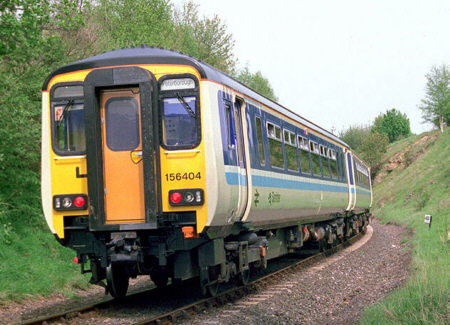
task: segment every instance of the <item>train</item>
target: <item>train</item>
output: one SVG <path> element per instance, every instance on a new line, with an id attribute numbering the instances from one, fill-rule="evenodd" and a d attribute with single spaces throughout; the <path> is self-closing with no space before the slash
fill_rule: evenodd
<path id="1" fill-rule="evenodd" d="M 115 299 L 127 295 L 129 279 L 146 274 L 159 287 L 193 278 L 199 278 L 199 287 L 204 294 L 216 295 L 220 284 L 235 279 L 246 284 L 252 271 L 266 268 L 269 260 L 311 246 L 326 250 L 356 233 L 364 231 L 369 221 L 372 193 L 370 168 L 337 136 L 255 91 L 235 79 L 204 62 L 180 52 L 144 46 L 109 51 L 60 67 L 48 76 L 42 87 L 42 132 L 41 191 L 43 212 L 49 228 L 59 243 L 76 251 L 74 262 L 80 264 L 81 273 L 91 273 L 90 283 L 103 286 Z"/>

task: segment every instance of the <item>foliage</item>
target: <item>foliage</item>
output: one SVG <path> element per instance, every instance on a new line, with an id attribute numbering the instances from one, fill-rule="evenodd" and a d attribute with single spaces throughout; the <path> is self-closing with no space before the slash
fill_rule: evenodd
<path id="1" fill-rule="evenodd" d="M 139 46 L 143 44 L 147 44 L 158 47 L 166 47 L 170 45 L 171 38 L 173 34 L 173 25 L 171 8 L 167 0 L 100 0 L 98 6 L 94 8 L 95 15 L 96 19 L 99 23 L 100 33 L 104 39 L 104 51 L 125 47 Z"/>
<path id="2" fill-rule="evenodd" d="M 96 35 L 102 35 L 101 39 L 97 39 L 97 51 L 105 51 L 125 47 L 141 46 L 143 44 L 150 46 L 169 48 L 185 53 L 203 61 L 225 72 L 230 73 L 234 71 L 236 62 L 233 51 L 234 41 L 226 26 L 217 15 L 212 18 L 200 17 L 197 5 L 192 2 L 185 3 L 182 9 L 174 9 L 168 0 L 101 0 L 92 10 L 92 16 L 89 16 L 88 23 L 97 24 L 96 28 L 102 32 L 94 31 Z"/>
<path id="3" fill-rule="evenodd" d="M 370 132 L 363 140 L 360 147 L 360 154 L 363 161 L 369 165 L 371 169 L 371 173 L 372 179 L 379 170 L 381 166 L 381 161 L 383 154 L 384 154 L 389 143 L 387 136 L 376 132 Z"/>
<path id="4" fill-rule="evenodd" d="M 343 131 L 339 134 L 339 137 L 351 147 L 355 152 L 360 153 L 360 149 L 363 141 L 366 136 L 370 133 L 370 128 L 367 126 L 358 126 L 354 125 L 356 126 L 350 126 L 347 130 Z"/>
<path id="5" fill-rule="evenodd" d="M 340 133 L 340 138 L 345 142 L 362 158 L 364 162 L 368 164 L 371 169 L 371 176 L 374 177 L 381 167 L 381 160 L 389 142 L 386 135 L 376 132 L 372 132 L 370 127 L 361 125 L 362 126 L 351 126 L 346 130 Z"/>
<path id="6" fill-rule="evenodd" d="M 198 6 L 192 2 L 184 3 L 183 9 L 174 11 L 174 41 L 172 47 L 203 61 L 227 73 L 234 73 L 236 62 L 233 52 L 234 44 L 233 36 L 227 30 L 226 26 L 216 14 L 213 18 L 199 17 Z"/>
<path id="7" fill-rule="evenodd" d="M 385 134 L 389 139 L 390 144 L 402 137 L 408 137 L 411 133 L 410 128 L 410 124 L 409 120 L 406 115 L 397 110 L 395 108 L 385 111 L 387 112 L 376 117 L 372 127 L 372 132 L 377 132 L 381 134 Z"/>
<path id="8" fill-rule="evenodd" d="M 270 84 L 268 79 L 264 77 L 260 71 L 258 71 L 255 73 L 250 72 L 249 68 L 245 67 L 239 71 L 235 77 L 244 84 L 251 88 L 257 92 L 274 101 L 276 101 L 279 99 L 275 95 L 274 91 Z"/>
<path id="9" fill-rule="evenodd" d="M 61 39 L 66 57 L 66 63 L 93 55 L 105 49 L 106 40 L 105 35 L 101 32 L 99 17 L 95 15 L 94 7 L 95 1 L 85 0 L 60 0 L 54 2 L 54 11 L 52 15 L 52 24 L 47 25 L 46 33 L 57 36 Z"/>
<path id="10" fill-rule="evenodd" d="M 394 170 L 380 183 L 374 187 L 374 205 L 373 214 L 384 223 L 394 223 L 407 226 L 413 234 L 411 241 L 413 258 L 410 272 L 411 276 L 400 290 L 393 292 L 383 300 L 367 309 L 361 320 L 362 325 L 376 324 L 448 324 L 448 300 L 450 261 L 449 238 L 450 198 L 448 194 L 448 187 L 450 183 L 450 158 L 448 154 L 450 147 L 450 138 L 441 135 L 427 148 L 425 152 L 406 169 L 399 168 Z M 424 222 L 424 214 L 429 214 L 433 215 L 431 229 Z M 391 157 L 404 147 L 389 151 Z M 419 142 L 415 151 L 421 151 L 423 145 Z M 390 149 L 399 144 L 395 143 Z"/>
<path id="11" fill-rule="evenodd" d="M 39 181 L 40 117 L 40 86 L 48 71 L 48 65 L 56 60 L 60 52 L 61 44 L 56 37 L 45 37 L 42 31 L 50 21 L 50 4 L 46 1 L 22 0 L 24 1 L 10 1 L 8 7 L 0 14 L 0 32 L 2 36 L 0 40 L 0 137 L 0 203 L 2 214 L 2 223 L 8 226 L 10 234 L 16 226 L 16 218 L 24 215 L 26 202 L 39 206 L 39 201 L 33 201 L 39 197 Z M 32 210 L 32 215 L 28 216 L 27 221 L 36 220 L 40 212 Z"/>
<path id="12" fill-rule="evenodd" d="M 2 2 L 0 17 L 0 159 L 0 240 L 2 264 L 0 268 L 0 299 L 20 296 L 30 292 L 35 294 L 48 292 L 54 289 L 50 284 L 47 289 L 43 289 L 43 279 L 50 279 L 56 274 L 48 274 L 49 270 L 65 269 L 61 260 L 53 260 L 55 256 L 60 257 L 63 250 L 48 231 L 41 212 L 39 175 L 41 104 L 41 86 L 50 71 L 74 58 L 68 54 L 68 47 L 61 35 L 61 31 L 75 32 L 84 25 L 75 12 L 71 12 L 75 9 L 72 1 L 22 0 Z M 59 287 L 72 280 L 65 274 L 61 274 Z M 30 261 L 29 256 L 40 256 L 35 265 Z M 51 243 L 52 250 L 57 252 L 48 251 L 44 243 Z"/>
<path id="13" fill-rule="evenodd" d="M 436 126 L 440 128 L 442 133 L 444 124 L 450 125 L 450 66 L 444 64 L 439 67 L 434 66 L 425 76 L 427 80 L 426 89 L 426 97 L 420 102 L 422 103 L 419 107 L 422 111 L 422 116 L 424 121 L 433 123 Z"/>

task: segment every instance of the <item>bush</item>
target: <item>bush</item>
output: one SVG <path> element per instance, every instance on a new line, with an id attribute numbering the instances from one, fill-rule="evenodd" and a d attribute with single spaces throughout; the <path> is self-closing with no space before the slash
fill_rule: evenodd
<path id="1" fill-rule="evenodd" d="M 390 144 L 391 143 L 403 137 L 407 137 L 411 134 L 410 127 L 410 122 L 406 115 L 397 110 L 394 108 L 390 110 L 387 110 L 385 114 L 381 114 L 376 118 L 372 127 L 372 131 L 375 132 L 386 135 L 389 139 Z"/>
<path id="2" fill-rule="evenodd" d="M 372 179 L 379 170 L 381 166 L 381 160 L 383 155 L 386 151 L 389 141 L 387 136 L 383 134 L 376 132 L 370 132 L 363 140 L 360 148 L 361 158 L 370 166 Z"/>
<path id="3" fill-rule="evenodd" d="M 370 127 L 361 125 L 362 126 L 350 126 L 347 130 L 340 133 L 340 138 L 349 145 L 352 149 L 358 153 L 360 152 L 360 148 L 364 139 L 369 135 L 370 131 Z"/>

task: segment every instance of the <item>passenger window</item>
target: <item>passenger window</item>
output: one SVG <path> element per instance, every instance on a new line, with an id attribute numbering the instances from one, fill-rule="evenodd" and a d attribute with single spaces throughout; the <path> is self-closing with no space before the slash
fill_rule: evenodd
<path id="1" fill-rule="evenodd" d="M 331 170 L 331 174 L 332 178 L 338 178 L 338 168 L 336 156 L 336 151 L 332 149 L 329 149 L 329 153 Z"/>
<path id="2" fill-rule="evenodd" d="M 256 128 L 258 147 L 258 151 L 259 155 L 260 165 L 265 165 L 265 161 L 263 144 L 262 133 L 262 126 L 261 119 L 258 117 L 256 117 Z"/>
<path id="3" fill-rule="evenodd" d="M 107 101 L 105 105 L 106 142 L 107 146 L 114 151 L 130 151 L 135 149 L 140 143 L 139 126 L 139 106 L 136 100 L 131 97 L 119 97 L 115 98 L 112 98 Z"/>
<path id="4" fill-rule="evenodd" d="M 310 145 L 311 159 L 312 170 L 313 174 L 317 176 L 321 176 L 320 163 L 320 154 L 319 145 L 316 143 L 312 141 L 310 141 Z"/>
<path id="5" fill-rule="evenodd" d="M 322 169 L 323 177 L 327 177 L 328 178 L 330 177 L 329 164 L 328 152 L 328 148 L 325 147 L 321 145 L 320 147 L 321 151 L 321 155 Z"/>
<path id="6" fill-rule="evenodd" d="M 290 170 L 294 171 L 298 171 L 297 149 L 297 147 L 295 139 L 295 135 L 294 133 L 287 130 L 284 130 L 284 136 L 285 148 L 286 156 L 287 168 Z"/>
<path id="7" fill-rule="evenodd" d="M 301 171 L 302 173 L 311 174 L 311 170 L 309 158 L 309 154 L 308 141 L 307 139 L 300 136 L 298 136 L 297 139 L 299 149 L 300 165 Z"/>
<path id="8" fill-rule="evenodd" d="M 269 145 L 270 157 L 270 163 L 272 167 L 284 168 L 284 160 L 282 146 L 281 131 L 280 127 L 268 122 L 267 125 L 267 132 Z"/>

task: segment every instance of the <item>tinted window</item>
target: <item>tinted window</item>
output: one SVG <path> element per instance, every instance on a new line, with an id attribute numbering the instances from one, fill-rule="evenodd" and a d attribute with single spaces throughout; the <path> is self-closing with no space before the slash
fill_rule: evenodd
<path id="1" fill-rule="evenodd" d="M 262 138 L 262 128 L 261 119 L 258 117 L 256 117 L 256 129 L 258 146 L 258 150 L 259 154 L 260 164 L 263 165 L 265 164 L 265 161 Z"/>
<path id="2" fill-rule="evenodd" d="M 337 178 L 338 176 L 338 174 L 337 161 L 335 156 L 334 159 L 330 159 L 331 170 L 331 174 L 333 178 Z"/>
<path id="3" fill-rule="evenodd" d="M 112 98 L 108 100 L 105 106 L 106 139 L 107 144 L 110 149 L 114 151 L 126 151 L 135 149 L 140 144 L 139 129 L 139 106 L 136 100 L 130 97 L 121 97 L 119 98 Z"/>
<path id="4" fill-rule="evenodd" d="M 303 173 L 310 174 L 311 172 L 310 166 L 309 155 L 308 141 L 307 139 L 300 136 L 298 136 L 297 139 L 299 150 L 300 164 L 301 172 Z"/>
<path id="5" fill-rule="evenodd" d="M 295 139 L 295 134 L 289 131 L 285 130 L 284 131 L 284 138 L 285 146 L 286 158 L 287 168 L 290 170 L 298 171 L 297 149 L 297 147 Z"/>
<path id="6" fill-rule="evenodd" d="M 320 163 L 320 157 L 319 155 L 320 153 L 318 144 L 313 142 L 310 142 L 311 162 L 312 171 L 314 175 L 321 176 Z"/>
<path id="7" fill-rule="evenodd" d="M 163 98 L 163 143 L 168 146 L 189 146 L 194 147 L 197 143 L 198 136 L 197 133 L 196 118 L 197 114 L 196 109 L 196 102 L 195 97 L 192 96 L 188 97 L 181 97 L 184 99 L 178 98 Z"/>
<path id="8" fill-rule="evenodd" d="M 322 172 L 324 177 L 330 177 L 328 153 L 328 148 L 321 146 L 321 156 L 322 168 Z"/>
<path id="9" fill-rule="evenodd" d="M 269 146 L 270 156 L 270 162 L 271 166 L 280 168 L 284 168 L 284 161 L 282 145 L 281 128 L 271 123 L 267 123 L 267 130 Z"/>

